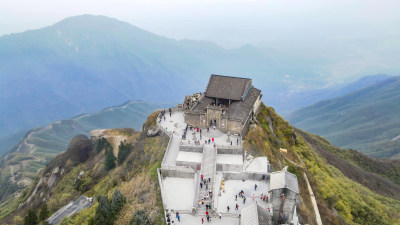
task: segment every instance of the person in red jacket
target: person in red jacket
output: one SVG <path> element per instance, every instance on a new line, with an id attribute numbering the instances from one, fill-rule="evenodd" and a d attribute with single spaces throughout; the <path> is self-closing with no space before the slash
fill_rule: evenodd
<path id="1" fill-rule="evenodd" d="M 202 224 L 204 224 L 204 218 L 202 218 Z"/>

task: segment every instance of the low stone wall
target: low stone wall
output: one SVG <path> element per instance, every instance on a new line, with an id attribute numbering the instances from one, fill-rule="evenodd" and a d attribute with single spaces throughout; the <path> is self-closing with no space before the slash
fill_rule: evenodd
<path id="1" fill-rule="evenodd" d="M 185 145 L 180 145 L 179 147 L 179 151 L 192 152 L 203 153 L 203 146 L 201 145 L 197 146 Z"/>
<path id="2" fill-rule="evenodd" d="M 192 162 L 182 161 L 176 161 L 176 165 L 179 166 L 183 166 L 190 167 L 194 170 L 201 169 L 201 163 Z"/>
<path id="3" fill-rule="evenodd" d="M 224 171 L 222 172 L 228 171 L 241 172 L 243 170 L 243 166 L 242 165 L 232 164 L 221 164 L 217 163 L 217 171 Z"/>
<path id="4" fill-rule="evenodd" d="M 189 167 L 177 166 L 174 167 L 164 168 L 161 169 L 161 173 L 162 177 L 169 177 L 186 178 L 194 178 L 195 174 L 195 171 Z"/>
<path id="5" fill-rule="evenodd" d="M 243 153 L 243 149 L 240 147 L 218 147 L 217 149 L 217 153 L 220 154 L 241 154 Z"/>
<path id="6" fill-rule="evenodd" d="M 260 180 L 264 179 L 265 180 L 269 180 L 270 176 L 270 174 L 264 173 L 258 173 L 240 172 L 224 172 L 223 174 L 223 178 L 226 180 Z"/>

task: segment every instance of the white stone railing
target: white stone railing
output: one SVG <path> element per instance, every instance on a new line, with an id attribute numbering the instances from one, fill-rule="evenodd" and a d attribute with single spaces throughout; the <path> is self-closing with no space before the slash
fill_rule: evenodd
<path id="1" fill-rule="evenodd" d="M 159 181 L 161 196 L 162 201 L 164 210 L 164 214 L 167 207 L 167 201 L 165 197 L 167 195 L 165 195 L 163 186 L 162 181 L 162 177 L 161 172 L 159 168 L 157 168 L 158 179 Z"/>
<path id="2" fill-rule="evenodd" d="M 168 153 L 169 155 L 170 150 L 170 146 L 173 138 L 173 134 L 172 133 L 170 137 L 169 135 L 169 141 L 165 152 L 164 157 L 161 164 L 161 168 L 163 168 L 167 165 L 165 163 Z"/>
<path id="3" fill-rule="evenodd" d="M 195 187 L 195 193 L 193 201 L 193 208 L 197 208 L 198 201 L 199 187 L 200 184 L 199 181 L 201 182 L 199 177 L 199 173 L 197 170 L 194 177 L 195 181 L 194 179 Z"/>

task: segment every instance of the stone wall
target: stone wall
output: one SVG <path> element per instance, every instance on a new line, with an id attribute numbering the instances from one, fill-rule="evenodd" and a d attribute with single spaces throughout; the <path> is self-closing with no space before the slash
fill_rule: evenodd
<path id="1" fill-rule="evenodd" d="M 265 173 L 258 173 L 240 172 L 224 172 L 223 177 L 226 180 L 261 180 L 259 179 L 269 180 L 269 174 Z"/>
<path id="2" fill-rule="evenodd" d="M 260 95 L 257 99 L 253 106 L 253 110 L 254 116 L 257 116 L 259 112 L 262 101 L 261 100 L 262 95 Z"/>
<path id="3" fill-rule="evenodd" d="M 277 189 L 270 191 L 269 190 L 271 202 L 273 207 L 273 213 L 272 217 L 273 221 L 273 224 L 279 224 L 279 219 L 280 211 L 281 207 L 284 217 L 281 219 L 285 219 L 280 223 L 290 222 L 293 218 L 294 210 L 298 200 L 298 194 L 288 189 L 284 188 L 280 189 Z M 285 200 L 283 203 L 282 198 L 282 194 L 285 194 Z"/>
<path id="4" fill-rule="evenodd" d="M 176 161 L 176 165 L 179 166 L 185 166 L 190 167 L 194 170 L 201 170 L 201 163 L 194 162 L 182 161 Z"/>
<path id="5" fill-rule="evenodd" d="M 233 120 L 229 120 L 228 123 L 228 131 L 232 134 L 237 134 L 242 135 L 243 124 L 239 121 Z"/>
<path id="6" fill-rule="evenodd" d="M 165 169 L 163 168 L 162 167 L 161 172 L 162 177 L 170 177 L 187 178 L 194 178 L 195 174 L 195 171 L 191 169 L 192 170 L 186 170 L 188 169 L 182 170 L 180 170 L 179 167 L 173 167 L 175 168 Z"/>
<path id="7" fill-rule="evenodd" d="M 179 147 L 179 151 L 191 152 L 195 152 L 202 153 L 203 151 L 203 146 L 192 146 L 184 145 L 180 145 Z"/>
<path id="8" fill-rule="evenodd" d="M 241 172 L 243 169 L 243 165 L 231 164 L 223 164 L 217 163 L 216 166 L 217 171 L 221 171 L 225 172 L 228 171 Z"/>
<path id="9" fill-rule="evenodd" d="M 243 149 L 240 147 L 238 147 L 234 148 L 236 147 L 228 148 L 218 147 L 217 149 L 217 153 L 220 154 L 241 154 L 243 153 Z M 234 144 L 236 144 L 235 142 Z"/>
<path id="10" fill-rule="evenodd" d="M 184 119 L 186 124 L 190 125 L 194 127 L 199 127 L 200 125 L 200 115 L 198 114 L 187 112 L 185 112 Z"/>

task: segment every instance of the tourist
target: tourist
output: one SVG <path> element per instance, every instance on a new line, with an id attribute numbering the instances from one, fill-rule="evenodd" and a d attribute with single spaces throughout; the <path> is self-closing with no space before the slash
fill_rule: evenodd
<path id="1" fill-rule="evenodd" d="M 243 199 L 243 203 L 244 205 L 246 201 L 246 197 L 244 197 Z"/>
<path id="2" fill-rule="evenodd" d="M 208 182 L 210 183 L 211 182 L 211 178 L 208 178 Z"/>
<path id="3" fill-rule="evenodd" d="M 210 139 L 208 139 L 208 144 L 210 144 Z"/>
<path id="4" fill-rule="evenodd" d="M 210 222 L 210 217 L 207 213 L 207 221 Z"/>
<path id="5" fill-rule="evenodd" d="M 203 184 L 204 183 L 200 183 L 200 186 L 202 190 Z"/>
<path id="6" fill-rule="evenodd" d="M 239 206 L 237 202 L 235 209 L 236 210 L 238 210 Z"/>
<path id="7" fill-rule="evenodd" d="M 202 223 L 203 225 L 204 223 L 204 218 L 201 219 Z"/>
<path id="8" fill-rule="evenodd" d="M 252 196 L 252 200 L 254 201 L 255 197 L 254 193 Z"/>
<path id="9" fill-rule="evenodd" d="M 201 175 L 201 179 L 202 181 L 204 177 L 202 173 Z"/>
<path id="10" fill-rule="evenodd" d="M 268 202 L 268 195 L 266 198 L 266 202 Z"/>
<path id="11" fill-rule="evenodd" d="M 239 139 L 237 139 L 237 146 L 239 143 Z"/>
<path id="12" fill-rule="evenodd" d="M 202 205 L 204 205 L 204 199 L 201 200 Z"/>
<path id="13" fill-rule="evenodd" d="M 255 192 L 257 189 L 257 184 L 255 184 Z"/>
<path id="14" fill-rule="evenodd" d="M 201 205 L 201 201 L 198 202 L 198 207 L 201 207 L 202 203 Z"/>
<path id="15" fill-rule="evenodd" d="M 206 190 L 208 190 L 208 184 L 206 184 Z"/>
<path id="16" fill-rule="evenodd" d="M 230 144 L 231 146 L 232 144 L 232 140 Z"/>
<path id="17" fill-rule="evenodd" d="M 237 194 L 235 197 L 235 201 L 237 201 Z"/>
<path id="18" fill-rule="evenodd" d="M 221 220 L 222 216 L 221 212 L 219 212 L 219 213 L 219 217 Z"/>
<path id="19" fill-rule="evenodd" d="M 231 211 L 230 210 L 230 207 L 228 205 L 227 207 L 227 212 Z"/>
<path id="20" fill-rule="evenodd" d="M 209 126 L 207 129 L 207 132 L 209 132 Z"/>
<path id="21" fill-rule="evenodd" d="M 180 215 L 178 213 L 177 218 L 180 223 Z"/>

